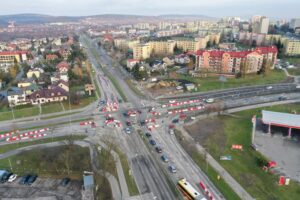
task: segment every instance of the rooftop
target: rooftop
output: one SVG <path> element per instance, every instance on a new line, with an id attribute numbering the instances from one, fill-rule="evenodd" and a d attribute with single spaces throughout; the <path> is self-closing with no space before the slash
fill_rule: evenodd
<path id="1" fill-rule="evenodd" d="M 262 119 L 263 123 L 268 124 L 281 126 L 295 128 L 300 129 L 300 115 L 294 114 L 284 113 L 269 111 L 263 110 L 262 113 Z"/>

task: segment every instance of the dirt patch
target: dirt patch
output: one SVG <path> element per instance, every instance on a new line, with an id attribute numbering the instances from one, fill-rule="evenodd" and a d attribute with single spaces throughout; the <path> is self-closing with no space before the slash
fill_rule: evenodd
<path id="1" fill-rule="evenodd" d="M 212 148 L 211 150 L 218 147 L 221 152 L 224 150 L 226 143 L 226 136 L 224 132 L 224 123 L 221 119 L 217 118 L 210 118 L 212 119 L 208 119 L 200 120 L 192 125 L 188 126 L 185 126 L 184 129 L 193 137 L 195 141 L 200 143 L 202 146 Z"/>

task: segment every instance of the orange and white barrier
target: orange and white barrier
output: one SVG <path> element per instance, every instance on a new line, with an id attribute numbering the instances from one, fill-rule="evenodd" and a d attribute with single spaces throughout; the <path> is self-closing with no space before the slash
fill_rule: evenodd
<path id="1" fill-rule="evenodd" d="M 194 111 L 201 110 L 205 108 L 204 106 L 196 106 L 198 107 L 193 107 L 182 109 L 173 110 L 168 112 L 168 114 L 179 114 L 181 113 Z"/>
<path id="2" fill-rule="evenodd" d="M 214 200 L 214 198 L 212 194 L 207 188 L 204 184 L 205 183 L 201 182 L 199 184 L 200 186 L 203 190 L 206 196 L 207 195 L 208 196 L 210 200 Z"/>
<path id="3" fill-rule="evenodd" d="M 191 104 L 202 102 L 200 99 L 194 99 L 196 100 L 191 100 L 180 102 L 176 102 L 168 104 L 166 104 L 162 105 L 162 108 L 169 107 L 174 107 L 186 105 Z"/>
<path id="4" fill-rule="evenodd" d="M 6 133 L 0 135 L 0 139 L 12 136 L 13 135 L 17 132 L 19 131 L 17 130 L 18 131 L 13 131 Z"/>
<path id="5" fill-rule="evenodd" d="M 95 124 L 94 123 L 93 121 L 87 121 L 85 122 L 80 122 L 80 126 L 83 126 Z"/>

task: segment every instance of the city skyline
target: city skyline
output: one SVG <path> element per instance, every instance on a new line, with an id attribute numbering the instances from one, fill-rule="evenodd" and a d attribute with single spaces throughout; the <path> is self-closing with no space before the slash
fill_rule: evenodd
<path id="1" fill-rule="evenodd" d="M 0 15 L 5 15 L 27 13 L 32 13 L 59 16 L 84 16 L 106 14 L 121 14 L 142 15 L 151 16 L 168 14 L 191 15 L 204 15 L 212 17 L 233 16 L 240 16 L 244 18 L 249 18 L 250 16 L 259 14 L 268 16 L 272 19 L 278 19 L 282 18 L 287 19 L 297 17 L 297 10 L 300 6 L 300 2 L 295 0 L 288 0 L 284 1 L 280 0 L 267 0 L 263 1 L 253 0 L 252 1 L 248 0 L 241 2 L 237 0 L 225 0 L 199 1 L 194 0 L 180 1 L 176 2 L 169 0 L 162 1 L 156 0 L 149 1 L 149 0 L 142 1 L 136 0 L 128 0 L 120 2 L 119 0 L 103 0 L 99 1 L 93 0 L 72 0 L 74 1 L 68 0 L 63 1 L 57 0 L 31 0 L 25 1 L 17 0 L 13 0 L 5 3 L 6 6 L 0 8 Z M 270 9 L 270 5 L 272 5 L 272 9 Z"/>

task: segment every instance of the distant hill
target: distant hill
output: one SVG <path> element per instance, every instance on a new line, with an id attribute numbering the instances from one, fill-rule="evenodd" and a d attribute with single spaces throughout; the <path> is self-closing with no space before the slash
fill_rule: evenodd
<path id="1" fill-rule="evenodd" d="M 90 16 L 81 16 L 77 17 L 73 16 L 54 16 L 38 14 L 17 14 L 15 15 L 0 15 L 0 26 L 7 26 L 10 20 L 11 21 L 15 21 L 16 25 L 29 24 L 54 23 L 55 22 L 75 22 L 85 18 L 97 18 L 105 20 L 105 19 L 110 20 L 114 20 L 119 19 L 123 21 L 124 20 L 136 20 L 140 21 L 145 20 L 150 20 L 179 19 L 185 19 L 183 20 L 191 19 L 214 20 L 218 19 L 216 18 L 210 17 L 202 15 L 169 15 L 151 16 L 133 15 L 111 14 L 94 15 Z"/>
<path id="2" fill-rule="evenodd" d="M 77 17 L 59 16 L 55 16 L 36 14 L 17 14 L 15 15 L 1 15 L 0 18 L 0 25 L 4 26 L 8 25 L 8 22 L 11 21 L 15 21 L 17 25 L 18 24 L 37 24 L 44 23 L 59 22 L 63 22 L 78 21 L 76 20 L 83 18 L 81 17 Z"/>
<path id="3" fill-rule="evenodd" d="M 218 18 L 208 16 L 204 15 L 185 15 L 175 14 L 172 14 L 168 15 L 160 15 L 159 17 L 166 19 L 191 19 L 206 20 L 217 20 Z"/>

